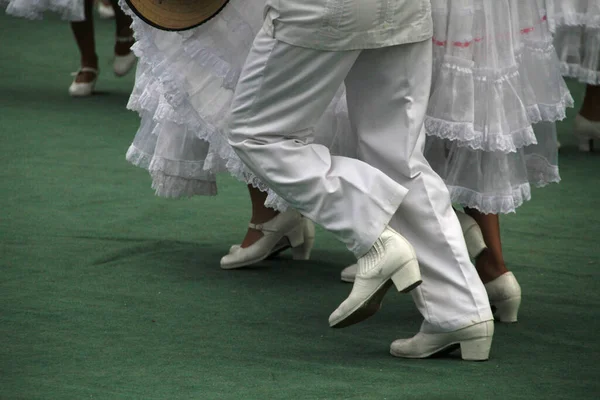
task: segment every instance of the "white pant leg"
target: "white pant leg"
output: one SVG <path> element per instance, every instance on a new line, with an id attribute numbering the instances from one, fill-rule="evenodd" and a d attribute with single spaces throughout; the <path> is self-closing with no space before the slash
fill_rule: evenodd
<path id="1" fill-rule="evenodd" d="M 232 106 L 229 141 L 244 163 L 275 192 L 301 213 L 333 233 L 358 256 L 367 252 L 383 231 L 408 191 L 379 170 L 356 159 L 331 156 L 327 148 L 313 143 L 313 128 L 331 100 L 359 55 L 361 51 L 330 52 L 298 47 L 275 40 L 262 30 L 256 38 L 239 80 Z"/>
<path id="2" fill-rule="evenodd" d="M 432 49 L 429 41 L 414 44 L 378 50 L 364 51 L 359 57 L 346 80 L 349 113 L 352 125 L 359 142 L 358 157 L 386 174 L 410 190 L 390 223 L 391 227 L 404 235 L 415 248 L 420 264 L 423 282 L 413 293 L 414 300 L 425 320 L 424 329 L 453 331 L 480 321 L 493 319 L 485 289 L 470 260 L 460 225 L 451 205 L 449 193 L 443 181 L 431 168 L 423 155 L 425 134 L 422 128 L 430 90 Z"/>

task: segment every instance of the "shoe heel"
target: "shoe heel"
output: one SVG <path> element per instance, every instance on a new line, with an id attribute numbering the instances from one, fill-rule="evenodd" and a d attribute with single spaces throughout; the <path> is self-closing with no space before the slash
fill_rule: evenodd
<path id="1" fill-rule="evenodd" d="M 304 218 L 301 224 L 293 230 L 287 235 L 289 241 L 292 248 L 292 256 L 294 260 L 309 260 L 314 244 L 315 231 L 314 224 L 310 221 Z"/>
<path id="2" fill-rule="evenodd" d="M 515 297 L 508 299 L 494 302 L 493 304 L 496 309 L 494 315 L 497 320 L 504 323 L 513 323 L 517 322 L 517 318 L 519 309 L 521 302 L 521 297 Z"/>
<path id="3" fill-rule="evenodd" d="M 483 238 L 483 235 L 479 226 L 478 225 L 474 225 L 464 233 L 465 240 L 467 247 L 468 252 L 471 258 L 476 259 L 483 251 L 487 249 L 487 246 Z"/>
<path id="4" fill-rule="evenodd" d="M 492 336 L 489 337 L 474 339 L 466 341 L 460 342 L 461 358 L 466 361 L 483 361 L 488 360 L 491 348 L 492 342 Z"/>
<path id="5" fill-rule="evenodd" d="M 408 262 L 399 270 L 393 274 L 391 278 L 394 284 L 399 292 L 405 293 L 409 292 L 421 284 L 422 281 L 418 261 L 415 259 L 413 259 Z"/>

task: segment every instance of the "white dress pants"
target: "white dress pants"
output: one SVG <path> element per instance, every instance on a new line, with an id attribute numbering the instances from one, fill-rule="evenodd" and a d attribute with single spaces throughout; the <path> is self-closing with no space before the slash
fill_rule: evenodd
<path id="1" fill-rule="evenodd" d="M 431 85 L 432 45 L 429 41 L 377 49 L 331 52 L 293 46 L 277 40 L 261 30 L 256 38 L 238 83 L 232 106 L 229 141 L 244 163 L 275 192 L 301 213 L 333 233 L 358 257 L 368 252 L 388 224 L 407 238 L 415 248 L 421 267 L 423 282 L 412 294 L 425 321 L 422 330 L 451 331 L 492 318 L 485 289 L 470 261 L 459 223 L 452 209 L 449 194 L 443 181 L 431 168 L 423 156 L 425 137 L 423 123 Z M 330 155 L 328 148 L 313 143 L 313 128 L 343 82 L 347 86 L 347 99 L 351 123 L 358 140 L 357 159 Z"/>

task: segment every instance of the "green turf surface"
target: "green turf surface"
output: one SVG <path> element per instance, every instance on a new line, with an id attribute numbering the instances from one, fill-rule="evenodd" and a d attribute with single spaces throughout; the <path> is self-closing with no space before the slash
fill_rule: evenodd
<path id="1" fill-rule="evenodd" d="M 77 69 L 78 55 L 67 24 L 54 18 L 33 22 L 0 16 L 0 400 L 35 399 L 446 399 L 600 399 L 600 320 L 600 260 L 598 202 L 600 195 L 600 154 L 580 154 L 568 130 L 573 117 L 560 125 L 562 183 L 534 191 L 533 200 L 502 221 L 506 259 L 525 291 L 518 325 L 497 325 L 491 361 L 484 363 L 460 362 L 456 357 L 417 361 L 395 359 L 387 354 L 390 342 L 416 333 L 421 320 L 409 297 L 389 293 L 382 312 L 363 324 L 342 330 L 329 330 L 326 319 L 351 288 L 339 282 L 339 271 L 353 259 L 330 235 L 319 231 L 313 261 L 293 264 L 288 255 L 251 270 L 229 272 L 218 269 L 219 258 L 240 239 L 249 216 L 249 203 L 244 186 L 226 176 L 219 177 L 219 197 L 169 200 L 154 197 L 147 172 L 128 165 L 123 157 L 137 127 L 138 116 L 124 109 L 134 77 L 118 79 L 111 74 L 110 63 L 114 27 L 111 21 L 97 21 L 98 51 L 102 70 L 98 86 L 101 94 L 83 100 L 68 97 L 69 73 Z M 579 102 L 583 87 L 570 84 Z"/>

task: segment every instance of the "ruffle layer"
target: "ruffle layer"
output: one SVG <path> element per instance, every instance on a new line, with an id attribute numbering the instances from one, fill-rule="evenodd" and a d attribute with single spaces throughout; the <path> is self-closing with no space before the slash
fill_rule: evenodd
<path id="1" fill-rule="evenodd" d="M 593 29 L 600 29 L 600 2 L 597 0 L 545 0 L 548 13 L 549 26 L 552 32 L 556 32 L 557 29 L 562 26 L 581 27 L 585 27 Z"/>
<path id="2" fill-rule="evenodd" d="M 561 26 L 557 28 L 555 36 L 555 44 L 561 64 L 562 75 L 577 79 L 582 82 L 593 85 L 600 85 L 600 28 L 589 28 L 578 26 Z"/>
<path id="3" fill-rule="evenodd" d="M 531 186 L 540 187 L 560 181 L 558 166 L 558 159 L 556 129 L 554 123 L 540 123 L 533 126 L 539 143 L 525 147 L 513 153 L 485 152 L 458 146 L 456 142 L 440 139 L 436 137 L 429 137 L 426 144 L 425 154 L 434 170 L 441 176 L 449 189 L 453 202 L 463 206 L 477 209 L 484 213 L 503 214 L 515 212 L 520 205 L 531 198 Z"/>
<path id="4" fill-rule="evenodd" d="M 35 20 L 39 20 L 43 18 L 43 14 L 48 11 L 56 13 L 64 20 L 73 21 L 85 21 L 84 0 L 0 0 L 0 6 L 6 6 L 6 13 L 13 16 Z"/>
<path id="5" fill-rule="evenodd" d="M 138 65 L 137 85 L 130 99 L 128 106 L 140 115 L 141 123 L 133 142 L 127 151 L 126 159 L 134 165 L 148 170 L 152 178 L 152 186 L 159 197 L 187 197 L 197 195 L 217 195 L 216 179 L 213 172 L 203 170 L 208 147 L 207 143 L 196 138 L 194 134 L 189 132 L 183 127 L 165 119 L 169 108 L 163 96 L 156 96 L 160 88 L 160 84 L 150 76 L 143 71 L 149 67 L 142 63 Z"/>

